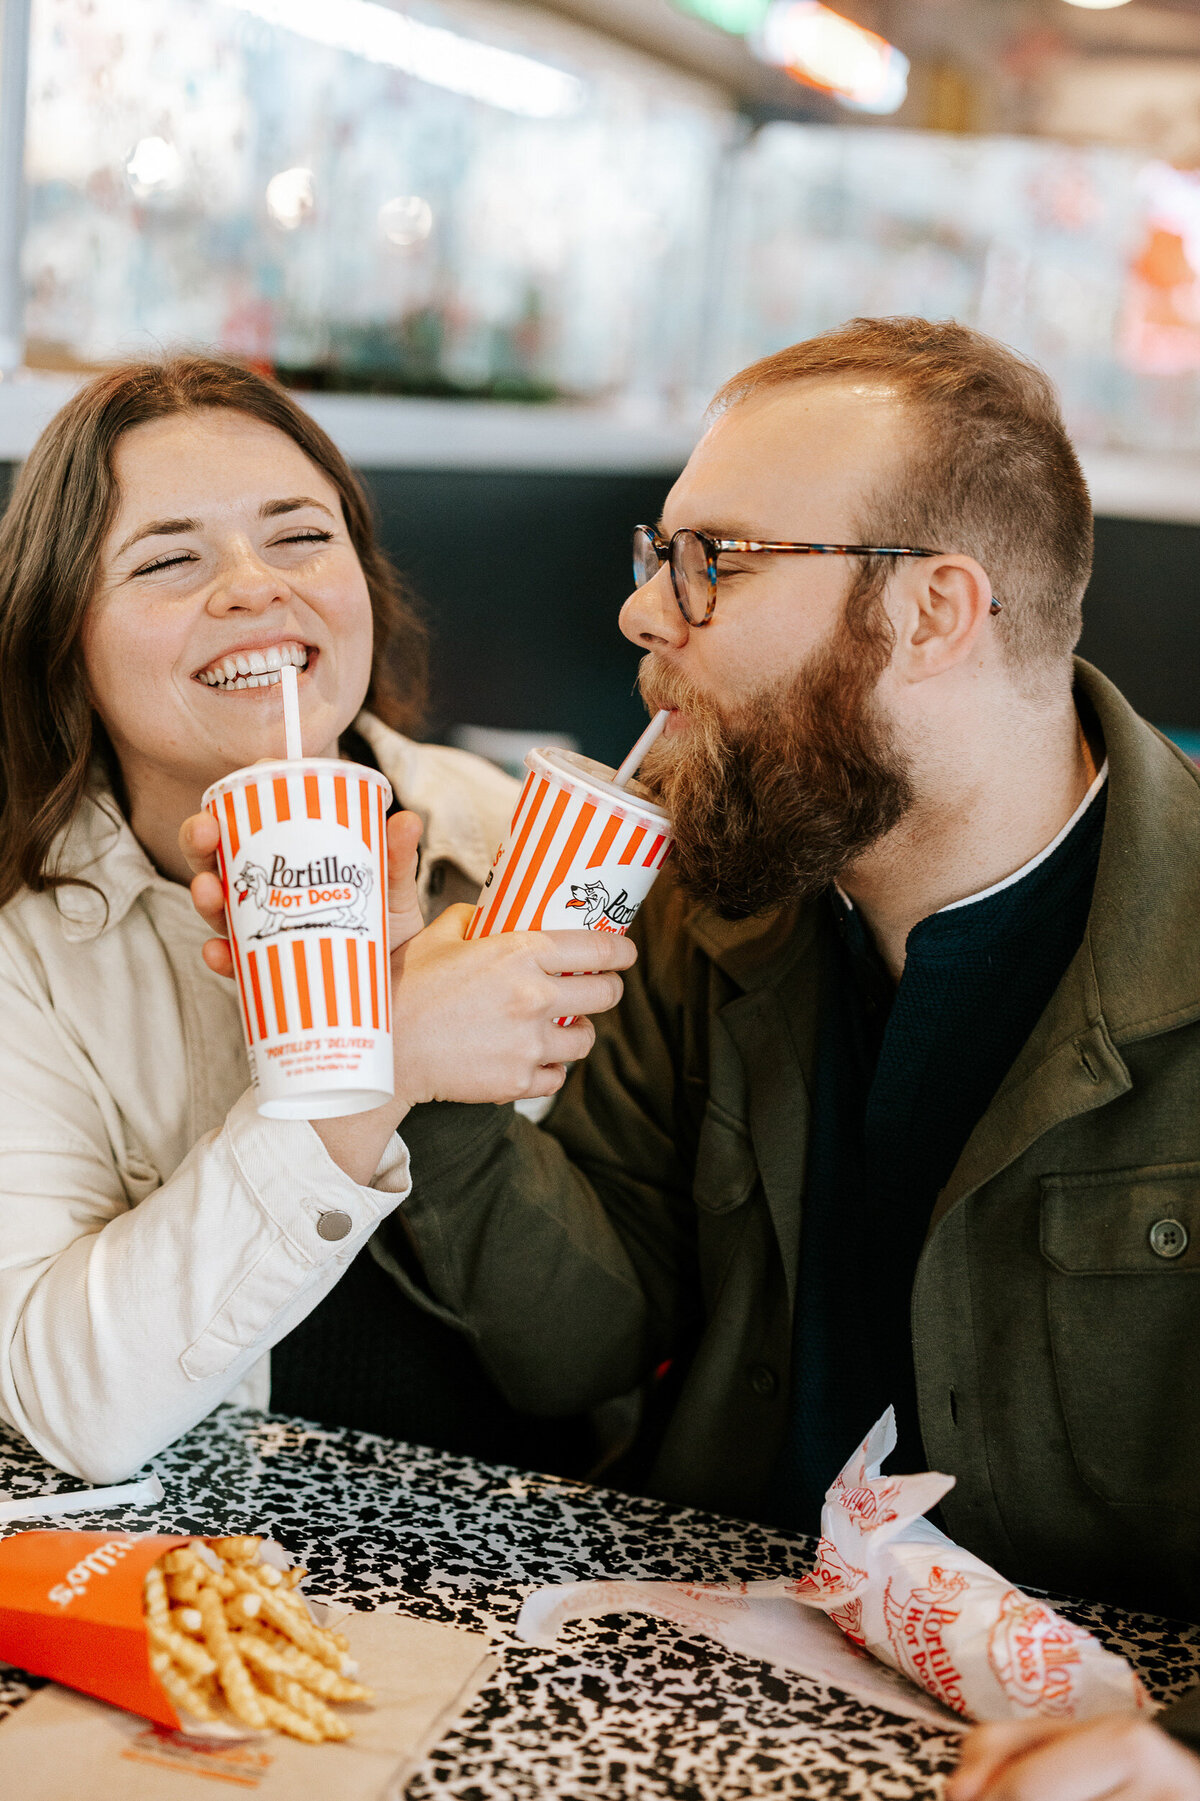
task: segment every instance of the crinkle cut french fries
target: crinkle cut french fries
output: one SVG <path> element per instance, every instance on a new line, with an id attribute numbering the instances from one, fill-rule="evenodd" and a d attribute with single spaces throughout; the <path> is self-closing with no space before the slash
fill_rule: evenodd
<path id="1" fill-rule="evenodd" d="M 261 1538 L 241 1535 L 195 1543 L 168 1552 L 148 1572 L 143 1590 L 152 1669 L 176 1710 L 204 1722 L 220 1720 L 224 1710 L 249 1730 L 274 1728 L 310 1744 L 348 1738 L 352 1730 L 329 1703 L 368 1701 L 373 1692 L 354 1680 L 346 1637 L 315 1625 L 294 1589 L 307 1572 L 298 1567 L 282 1572 L 260 1560 Z"/>

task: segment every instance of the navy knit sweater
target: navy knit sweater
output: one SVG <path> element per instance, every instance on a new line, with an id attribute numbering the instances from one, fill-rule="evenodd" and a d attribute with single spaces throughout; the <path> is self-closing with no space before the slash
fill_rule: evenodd
<path id="1" fill-rule="evenodd" d="M 790 1424 L 772 1482 L 768 1510 L 782 1524 L 815 1531 L 826 1487 L 888 1403 L 895 1403 L 900 1440 L 890 1467 L 903 1471 L 926 1468 L 917 1412 L 910 1316 L 912 1286 L 932 1210 L 974 1127 L 1044 1010 L 1082 939 L 1092 895 L 1105 815 L 1104 786 L 1050 855 L 1008 886 L 920 921 L 909 935 L 901 982 L 894 986 L 860 914 L 833 893 L 837 944 L 821 1010 L 796 1312 Z"/>

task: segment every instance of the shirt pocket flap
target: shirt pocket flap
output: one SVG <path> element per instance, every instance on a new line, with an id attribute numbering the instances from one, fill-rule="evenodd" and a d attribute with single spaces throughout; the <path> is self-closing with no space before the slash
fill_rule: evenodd
<path id="1" fill-rule="evenodd" d="M 1200 1269 L 1200 1163 L 1196 1162 L 1042 1178 L 1040 1241 L 1043 1256 L 1056 1269 L 1066 1275 L 1186 1274 Z"/>
<path id="2" fill-rule="evenodd" d="M 693 1189 L 696 1206 L 711 1214 L 728 1214 L 746 1202 L 758 1182 L 759 1173 L 752 1143 L 745 1125 L 710 1100 L 707 1104 L 699 1135 Z"/>

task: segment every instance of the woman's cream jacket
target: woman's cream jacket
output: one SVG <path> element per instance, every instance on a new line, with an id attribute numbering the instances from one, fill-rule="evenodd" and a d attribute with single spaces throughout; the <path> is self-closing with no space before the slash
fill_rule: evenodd
<path id="1" fill-rule="evenodd" d="M 69 886 L 57 895 L 22 892 L 0 914 L 0 1414 L 53 1464 L 95 1483 L 122 1479 L 226 1399 L 263 1407 L 269 1402 L 269 1350 L 321 1300 L 410 1186 L 407 1149 L 396 1136 L 369 1185 L 361 1187 L 334 1164 L 308 1123 L 264 1120 L 254 1107 L 233 985 L 206 969 L 199 952 L 207 934 L 185 888 L 159 876 L 111 801 L 89 799 L 64 840 L 57 867 L 86 875 L 100 892 Z M 399 798 L 423 817 L 420 896 L 427 919 L 454 900 L 474 900 L 511 815 L 516 784 L 492 766 L 456 750 L 413 743 L 364 713 L 356 723 Z M 330 1242 L 317 1227 L 330 1210 L 350 1216 L 350 1234 Z"/>

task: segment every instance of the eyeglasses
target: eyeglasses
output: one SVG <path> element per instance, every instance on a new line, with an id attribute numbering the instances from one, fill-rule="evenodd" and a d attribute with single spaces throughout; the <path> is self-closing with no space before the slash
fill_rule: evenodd
<path id="1" fill-rule="evenodd" d="M 641 588 L 668 562 L 676 602 L 685 621 L 694 628 L 709 624 L 716 606 L 718 577 L 717 560 L 722 552 L 854 556 L 931 557 L 942 553 L 919 547 L 775 542 L 720 538 L 692 529 L 677 530 L 667 542 L 650 526 L 638 525 L 633 532 L 633 569 L 635 586 Z M 1001 603 L 993 597 L 989 608 L 992 615 L 1001 611 Z"/>

